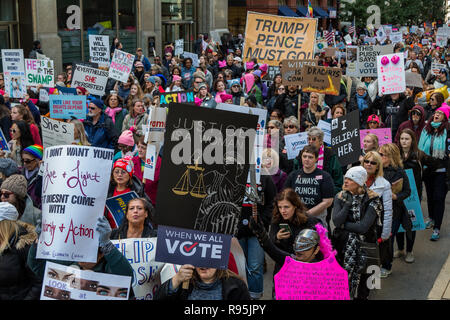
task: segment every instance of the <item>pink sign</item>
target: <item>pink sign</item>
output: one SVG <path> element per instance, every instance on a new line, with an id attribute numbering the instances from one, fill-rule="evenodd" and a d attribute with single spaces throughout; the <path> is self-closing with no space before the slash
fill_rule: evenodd
<path id="1" fill-rule="evenodd" d="M 319 262 L 315 263 L 305 263 L 297 261 L 287 256 L 283 266 L 279 272 L 274 276 L 276 300 L 350 300 L 348 277 L 348 273 L 337 262 L 333 254 L 330 257 Z"/>
<path id="2" fill-rule="evenodd" d="M 390 128 L 381 128 L 377 129 L 372 129 L 360 130 L 360 137 L 361 149 L 363 149 L 364 144 L 363 142 L 366 135 L 371 134 L 375 134 L 378 138 L 378 142 L 379 146 L 390 143 L 392 143 L 392 133 Z"/>

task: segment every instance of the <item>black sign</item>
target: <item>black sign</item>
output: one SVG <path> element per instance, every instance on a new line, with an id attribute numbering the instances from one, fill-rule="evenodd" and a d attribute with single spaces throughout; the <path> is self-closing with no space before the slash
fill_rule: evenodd
<path id="1" fill-rule="evenodd" d="M 345 116 L 332 120 L 331 129 L 331 143 L 333 151 L 337 156 L 342 167 L 349 164 L 357 162 L 361 153 L 359 126 L 359 111 L 355 110 Z"/>

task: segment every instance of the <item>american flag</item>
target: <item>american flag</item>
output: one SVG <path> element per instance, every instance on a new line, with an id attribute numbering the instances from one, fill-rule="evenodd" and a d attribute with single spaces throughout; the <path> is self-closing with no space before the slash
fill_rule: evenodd
<path id="1" fill-rule="evenodd" d="M 356 30 L 355 25 L 355 21 L 354 19 L 352 23 L 349 27 L 348 31 L 350 35 L 354 34 Z"/>
<path id="2" fill-rule="evenodd" d="M 330 27 L 328 31 L 325 30 L 324 35 L 327 42 L 328 46 L 334 46 L 335 42 L 335 36 L 333 30 L 332 32 L 331 24 Z"/>

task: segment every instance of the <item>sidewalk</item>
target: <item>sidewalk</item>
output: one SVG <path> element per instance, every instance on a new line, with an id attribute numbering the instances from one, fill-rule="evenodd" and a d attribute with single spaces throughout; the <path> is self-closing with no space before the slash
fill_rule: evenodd
<path id="1" fill-rule="evenodd" d="M 450 255 L 449 255 L 434 284 L 432 289 L 429 294 L 427 300 L 450 300 Z"/>

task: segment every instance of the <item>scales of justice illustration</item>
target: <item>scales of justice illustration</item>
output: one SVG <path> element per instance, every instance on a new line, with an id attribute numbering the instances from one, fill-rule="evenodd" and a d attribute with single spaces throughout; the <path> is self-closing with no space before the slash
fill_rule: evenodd
<path id="1" fill-rule="evenodd" d="M 198 166 L 198 161 L 196 161 L 194 165 L 190 165 L 186 166 L 186 170 L 179 180 L 176 185 L 172 190 L 176 194 L 181 196 L 185 196 L 189 194 L 193 197 L 204 199 L 207 195 L 206 190 L 204 182 L 204 170 L 206 169 Z M 192 188 L 190 182 L 191 180 L 191 171 L 200 172 L 195 183 Z"/>

